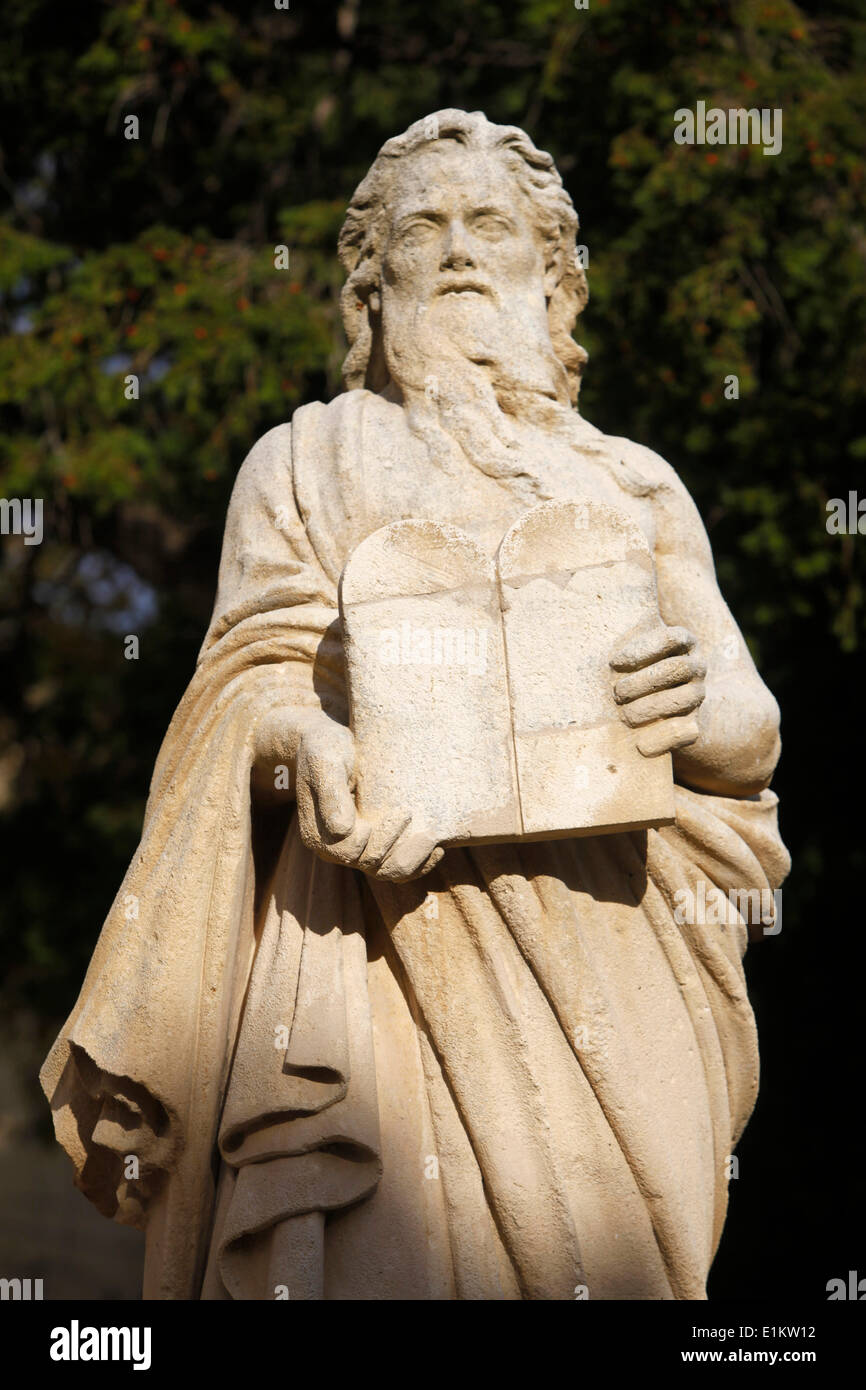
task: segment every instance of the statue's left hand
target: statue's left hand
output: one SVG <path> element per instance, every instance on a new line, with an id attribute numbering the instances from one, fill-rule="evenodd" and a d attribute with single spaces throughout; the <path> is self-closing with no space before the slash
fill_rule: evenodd
<path id="1" fill-rule="evenodd" d="M 697 712 L 705 697 L 706 666 L 697 649 L 697 639 L 685 628 L 668 626 L 660 622 L 657 626 L 633 632 L 613 655 L 610 664 L 615 672 L 626 672 L 614 683 L 614 698 L 622 707 L 622 719 L 631 727 L 640 729 L 636 747 L 648 758 L 693 744 L 700 736 Z"/>
<path id="2" fill-rule="evenodd" d="M 278 760 L 291 767 L 301 836 L 305 845 L 323 859 L 391 881 L 402 882 L 422 876 L 435 867 L 444 853 L 426 827 L 415 823 L 410 812 L 397 806 L 372 819 L 359 816 L 354 799 L 356 750 L 350 730 L 318 710 L 301 713 L 277 709 L 261 720 L 256 730 L 256 758 L 261 768 Z"/>

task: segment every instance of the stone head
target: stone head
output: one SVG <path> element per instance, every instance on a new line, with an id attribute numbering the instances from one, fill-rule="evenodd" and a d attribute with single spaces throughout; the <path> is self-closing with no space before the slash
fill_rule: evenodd
<path id="1" fill-rule="evenodd" d="M 400 344 L 415 342 L 421 334 L 458 342 L 469 361 L 484 364 L 486 352 L 494 357 L 502 340 L 525 339 L 530 352 L 544 345 L 561 378 L 558 394 L 575 402 L 586 354 L 571 338 L 572 327 L 587 298 L 586 279 L 574 251 L 578 219 L 550 155 L 538 150 L 520 129 L 493 125 L 483 114 L 446 110 L 428 116 L 385 144 L 352 199 L 340 237 L 339 252 L 348 276 L 341 303 L 350 350 L 344 365 L 345 385 L 381 391 L 401 373 Z"/>

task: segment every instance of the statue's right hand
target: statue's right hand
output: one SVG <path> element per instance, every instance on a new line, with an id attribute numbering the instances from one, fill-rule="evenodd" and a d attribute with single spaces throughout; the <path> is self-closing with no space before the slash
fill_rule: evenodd
<path id="1" fill-rule="evenodd" d="M 355 786 L 355 745 L 350 729 L 329 719 L 312 723 L 302 731 L 297 747 L 295 787 L 301 837 L 306 846 L 324 859 L 393 881 L 404 881 L 421 876 L 437 864 L 444 853 L 427 830 L 413 825 L 410 814 L 399 811 L 387 813 L 375 821 L 359 816 L 353 794 Z"/>

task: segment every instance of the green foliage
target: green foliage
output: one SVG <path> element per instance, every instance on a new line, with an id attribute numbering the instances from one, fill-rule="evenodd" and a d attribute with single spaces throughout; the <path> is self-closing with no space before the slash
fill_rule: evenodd
<path id="1" fill-rule="evenodd" d="M 212 601 L 222 523 L 231 482 L 249 445 L 303 401 L 335 393 L 343 351 L 335 241 L 345 203 L 383 141 L 429 111 L 453 104 L 521 125 L 554 155 L 581 215 L 592 300 L 576 334 L 591 353 L 581 407 L 595 424 L 650 444 L 681 470 L 709 525 L 724 590 L 795 730 L 804 731 L 824 679 L 851 690 L 851 658 L 863 623 L 862 540 L 826 534 L 825 501 L 861 484 L 866 453 L 863 212 L 866 28 L 854 4 L 640 2 L 595 0 L 582 12 L 562 0 L 524 0 L 505 6 L 473 0 L 273 7 L 188 0 L 82 0 L 74 7 L 18 0 L 0 34 L 1 181 L 10 199 L 0 224 L 0 495 L 46 498 L 46 543 L 30 548 L 4 538 L 1 589 L 0 823 L 19 870 L 0 907 L 0 940 L 14 961 L 7 990 L 52 1011 L 67 1005 L 132 849 L 158 742 L 189 675 Z M 782 107 L 785 139 L 777 158 L 754 147 L 675 145 L 673 112 L 700 99 L 710 105 Z M 803 902 L 809 903 L 825 860 L 805 827 Z M 141 634 L 141 660 L 124 660 L 123 633 Z M 290 270 L 274 270 L 274 246 L 289 245 Z M 139 117 L 140 140 L 124 139 L 124 117 Z M 739 377 L 739 400 L 724 399 L 727 375 Z M 140 378 L 140 399 L 125 398 L 127 375 Z"/>

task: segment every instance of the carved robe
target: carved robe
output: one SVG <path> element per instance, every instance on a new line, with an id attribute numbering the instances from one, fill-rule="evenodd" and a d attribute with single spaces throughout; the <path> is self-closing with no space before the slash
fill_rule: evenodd
<path id="1" fill-rule="evenodd" d="M 726 891 L 776 888 L 788 870 L 772 792 L 737 800 L 675 787 L 677 824 L 658 830 L 538 843 L 451 849 L 428 877 L 398 886 L 320 860 L 302 845 L 293 806 L 262 813 L 250 805 L 254 721 L 272 708 L 317 707 L 348 723 L 337 601 L 338 577 L 351 550 L 376 528 L 404 516 L 432 516 L 470 529 L 492 549 L 528 501 L 506 481 L 453 465 L 447 516 L 425 447 L 410 433 L 400 407 L 366 391 L 350 391 L 329 405 L 309 404 L 257 443 L 240 472 L 230 506 L 215 610 L 194 677 L 175 715 L 156 764 L 141 844 L 105 924 L 78 1002 L 45 1063 L 41 1078 L 82 1189 L 106 1215 L 147 1228 L 146 1298 L 536 1298 L 701 1299 L 726 1212 L 728 1158 L 753 1107 L 758 1081 L 756 1034 L 742 971 L 747 925 L 678 926 L 674 895 L 703 879 Z M 596 496 L 631 508 L 652 531 L 651 505 L 599 464 Z M 539 494 L 580 500 L 572 472 L 552 457 Z M 575 428 L 590 454 L 601 435 L 575 418 Z M 129 1178 L 129 1155 L 139 1156 L 139 1182 Z"/>

